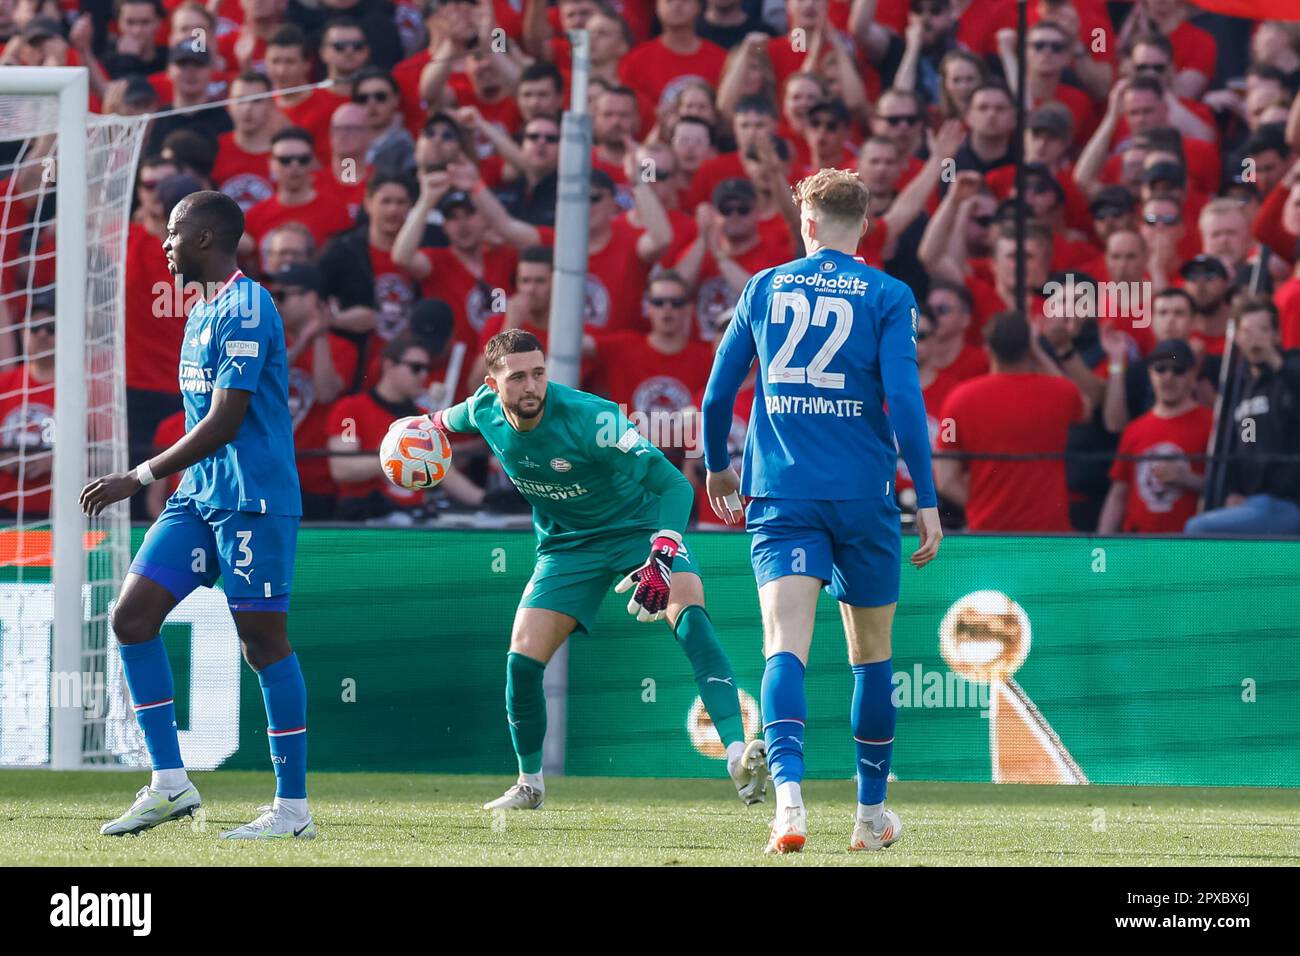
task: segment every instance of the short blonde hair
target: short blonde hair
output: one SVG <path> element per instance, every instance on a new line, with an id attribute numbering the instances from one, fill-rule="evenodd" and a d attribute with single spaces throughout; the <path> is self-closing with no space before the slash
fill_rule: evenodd
<path id="1" fill-rule="evenodd" d="M 1230 215 L 1237 216 L 1248 229 L 1251 222 L 1249 215 L 1239 201 L 1230 197 L 1217 197 L 1205 203 L 1200 212 L 1198 218 L 1198 227 L 1204 229 L 1209 219 L 1215 216 Z"/>
<path id="2" fill-rule="evenodd" d="M 803 179 L 795 186 L 794 197 L 797 204 L 812 206 L 822 217 L 847 225 L 857 226 L 865 219 L 870 196 L 869 190 L 856 173 L 837 169 L 823 169 Z"/>

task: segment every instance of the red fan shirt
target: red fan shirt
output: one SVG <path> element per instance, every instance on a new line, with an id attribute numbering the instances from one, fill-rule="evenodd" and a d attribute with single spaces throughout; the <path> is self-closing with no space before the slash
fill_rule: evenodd
<path id="1" fill-rule="evenodd" d="M 422 282 L 422 296 L 442 300 L 450 306 L 455 322 L 453 337 L 458 341 L 464 341 L 471 349 L 476 348 L 485 324 L 494 312 L 504 312 L 508 295 L 513 291 L 518 253 L 511 247 L 489 245 L 484 248 L 482 279 L 476 277 L 450 247 L 420 249 L 420 253 L 430 265 L 430 273 Z"/>
<path id="2" fill-rule="evenodd" d="M 717 89 L 727 55 L 726 50 L 702 38 L 695 53 L 687 55 L 677 53 L 667 48 L 661 36 L 634 47 L 620 59 L 618 73 L 621 82 L 637 94 L 643 131 L 652 126 L 659 109 L 674 98 L 685 83 L 695 79 L 702 79 Z"/>
<path id="3" fill-rule="evenodd" d="M 1181 533 L 1188 520 L 1195 515 L 1198 498 L 1197 492 L 1161 481 L 1155 474 L 1156 460 L 1137 461 L 1116 459 L 1110 469 L 1110 480 L 1127 483 L 1128 487 L 1122 530 L 1126 532 L 1151 533 Z M 1166 454 L 1205 454 L 1214 420 L 1211 408 L 1199 405 L 1173 418 L 1158 417 L 1153 409 L 1133 420 L 1124 430 L 1117 451 L 1121 455 Z M 1194 474 L 1204 474 L 1204 461 L 1190 462 Z"/>
<path id="4" fill-rule="evenodd" d="M 302 127 L 312 135 L 316 154 L 323 165 L 328 165 L 331 154 L 331 147 L 329 131 L 331 119 L 335 110 L 340 106 L 349 103 L 348 99 L 325 89 L 315 89 L 308 97 L 292 106 L 284 105 L 277 101 L 277 107 L 292 125 Z"/>
<path id="5" fill-rule="evenodd" d="M 735 306 L 740 290 L 732 288 L 730 283 L 721 273 L 711 252 L 705 251 L 696 283 L 696 325 L 694 336 L 704 341 L 712 341 L 714 337 L 714 324 L 719 314 Z M 784 263 L 794 258 L 793 242 L 788 229 L 780 234 L 772 233 L 765 237 L 759 232 L 760 241 L 748 251 L 733 258 L 737 265 L 752 275 L 764 269 Z"/>
<path id="6" fill-rule="evenodd" d="M 213 169 L 212 178 L 218 190 L 235 199 L 246 214 L 257 203 L 271 198 L 275 192 L 270 173 L 270 151 L 262 153 L 251 153 L 239 147 L 233 131 L 219 136 L 217 156 Z"/>
<path id="7" fill-rule="evenodd" d="M 127 388 L 179 394 L 179 363 L 186 313 L 161 245 L 162 240 L 148 232 L 141 224 L 131 224 L 128 235 L 125 283 L 125 359 Z"/>
<path id="8" fill-rule="evenodd" d="M 940 411 L 939 420 L 952 419 L 952 427 L 939 430 L 938 447 L 946 451 L 993 454 L 1061 454 L 1065 450 L 1068 427 L 1084 418 L 1084 404 L 1076 386 L 1062 377 L 1033 373 L 983 375 L 961 383 L 949 394 Z M 1064 461 L 1060 457 L 1022 462 L 973 458 L 967 462 L 969 486 L 966 510 L 969 529 L 979 531 L 1071 531 Z"/>
<path id="9" fill-rule="evenodd" d="M 328 438 L 343 437 L 349 439 L 349 447 L 357 451 L 377 452 L 394 418 L 391 412 L 377 402 L 371 391 L 341 396 L 334 404 L 329 419 Z M 367 481 L 342 483 L 337 484 L 339 498 L 365 498 L 375 491 L 379 491 L 400 508 L 409 508 L 420 503 L 425 493 L 399 487 L 382 475 Z"/>
<path id="10" fill-rule="evenodd" d="M 331 236 L 352 228 L 354 221 L 348 215 L 344 202 L 332 193 L 324 190 L 317 190 L 309 202 L 293 206 L 283 206 L 276 195 L 251 207 L 245 214 L 245 230 L 257 243 L 260 259 L 264 264 L 270 235 L 275 228 L 287 222 L 295 221 L 307 226 L 319 250 Z"/>
<path id="11" fill-rule="evenodd" d="M 288 372 L 289 406 L 292 421 L 295 448 L 298 452 L 324 450 L 327 446 L 331 409 L 335 403 L 318 402 L 314 378 L 315 364 L 315 343 L 307 345 Z M 334 495 L 338 489 L 330 474 L 328 457 L 301 457 L 297 459 L 300 482 L 303 491 L 325 495 Z M 357 349 L 352 343 L 338 336 L 326 333 L 335 370 L 346 386 L 353 378 L 358 360 Z"/>
<path id="12" fill-rule="evenodd" d="M 713 363 L 713 349 L 701 342 L 689 342 L 680 351 L 669 354 L 655 349 L 646 334 L 625 332 L 596 337 L 596 360 L 603 368 L 609 399 L 624 408 L 628 414 L 638 412 L 650 419 L 657 413 L 678 413 L 692 406 L 694 395 L 706 385 Z"/>
<path id="13" fill-rule="evenodd" d="M 29 363 L 0 372 L 0 449 L 4 458 L 12 461 L 11 466 L 0 469 L 0 509 L 27 517 L 43 517 L 49 514 L 55 400 L 53 381 L 37 382 L 32 375 Z"/>
<path id="14" fill-rule="evenodd" d="M 641 314 L 641 301 L 652 264 L 643 263 L 637 251 L 637 242 L 643 231 L 630 224 L 624 216 L 620 216 L 611 223 L 610 237 L 602 249 L 589 251 L 583 321 L 589 332 L 608 332 L 645 329 L 646 324 Z M 543 245 L 554 246 L 555 230 L 549 227 L 538 227 Z"/>

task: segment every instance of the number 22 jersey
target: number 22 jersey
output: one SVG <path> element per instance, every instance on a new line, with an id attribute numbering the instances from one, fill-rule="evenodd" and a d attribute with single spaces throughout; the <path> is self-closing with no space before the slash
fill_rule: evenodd
<path id="1" fill-rule="evenodd" d="M 733 396 L 755 358 L 760 362 L 754 407 L 744 451 L 741 491 L 748 497 L 841 500 L 892 495 L 897 461 L 893 433 L 916 484 L 918 508 L 935 506 L 928 432 L 916 361 L 917 305 L 907 285 L 847 254 L 825 248 L 809 256 L 756 274 L 746 285 L 717 353 L 704 404 L 706 463 L 710 471 L 723 471 L 729 464 L 726 446 Z"/>

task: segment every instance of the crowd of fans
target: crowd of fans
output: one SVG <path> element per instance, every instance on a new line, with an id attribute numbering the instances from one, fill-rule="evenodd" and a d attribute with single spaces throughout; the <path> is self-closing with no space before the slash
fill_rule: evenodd
<path id="1" fill-rule="evenodd" d="M 357 520 L 457 509 L 520 510 L 523 501 L 472 440 L 457 445 L 457 470 L 432 494 L 405 493 L 383 479 L 373 451 L 391 419 L 460 400 L 483 380 L 482 346 L 494 332 L 518 326 L 547 341 L 561 127 L 573 61 L 566 30 L 588 31 L 593 138 L 582 382 L 644 417 L 683 425 L 652 436 L 698 485 L 703 474 L 693 427 L 715 344 L 748 277 L 803 253 L 790 185 L 821 167 L 855 169 L 871 191 L 871 227 L 858 253 L 913 287 L 918 302 L 917 353 L 947 525 L 982 530 L 1300 534 L 1300 353 L 1300 110 L 1300 23 L 1228 20 L 1180 0 L 1029 0 L 1024 90 L 1017 94 L 1016 0 L 316 0 L 0 0 L 3 64 L 88 66 L 93 110 L 130 115 L 215 105 L 152 118 L 139 171 L 126 263 L 126 373 L 132 462 L 184 433 L 176 371 L 183 313 L 159 316 L 153 300 L 170 279 L 161 245 L 170 208 L 194 189 L 219 188 L 237 199 L 247 215 L 240 263 L 273 291 L 284 321 L 306 518 Z M 3 417 L 3 446 L 22 445 L 37 401 L 53 400 L 49 303 L 32 298 L 27 335 L 0 342 L 0 357 L 25 357 L 0 384 L 0 415 L 23 381 L 25 418 Z M 731 441 L 738 460 L 756 389 L 752 374 L 736 405 Z M 1215 404 L 1227 425 L 1214 440 L 1227 468 L 1215 488 L 1205 489 Z M 40 286 L 5 254 L 4 301 L 15 311 L 14 291 Z M 6 198 L 5 237 L 41 214 Z M 0 468 L 0 503 L 12 513 L 22 492 L 11 469 Z M 160 482 L 138 506 L 157 514 L 169 489 Z M 1022 143 L 1016 141 L 1016 95 L 1029 110 Z M 900 463 L 899 500 L 905 510 L 915 497 Z M 1017 253 L 1023 252 L 1027 297 L 1017 302 Z M 1018 201 L 1028 216 L 1021 247 L 1014 227 Z M 1234 361 L 1223 361 L 1229 323 L 1235 328 Z M 1018 198 L 1016 161 L 1026 162 Z"/>

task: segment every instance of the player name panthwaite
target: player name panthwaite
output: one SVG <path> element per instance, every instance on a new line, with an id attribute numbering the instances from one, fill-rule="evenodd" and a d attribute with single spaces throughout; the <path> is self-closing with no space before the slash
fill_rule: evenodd
<path id="1" fill-rule="evenodd" d="M 135 936 L 148 936 L 151 931 L 151 893 L 81 893 L 78 886 L 73 885 L 68 893 L 56 893 L 51 898 L 50 924 L 55 927 L 131 927 Z"/>
<path id="2" fill-rule="evenodd" d="M 860 400 L 844 399 L 833 399 L 817 396 L 765 395 L 766 410 L 770 414 L 806 414 L 833 415 L 837 417 L 861 417 L 864 402 Z"/>

